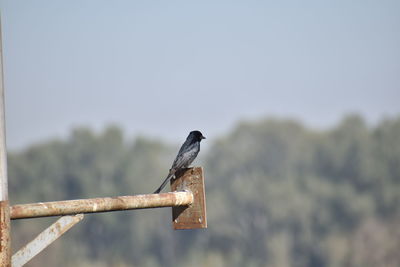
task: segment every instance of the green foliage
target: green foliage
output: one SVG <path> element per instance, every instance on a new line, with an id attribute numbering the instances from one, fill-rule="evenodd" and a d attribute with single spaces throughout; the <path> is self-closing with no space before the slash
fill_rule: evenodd
<path id="1" fill-rule="evenodd" d="M 206 172 L 206 189 L 209 226 L 208 230 L 184 231 L 172 231 L 170 224 L 170 211 L 166 209 L 89 215 L 60 240 L 31 262 L 32 266 L 158 266 L 400 266 L 398 225 L 400 221 L 400 118 L 388 119 L 371 129 L 358 115 L 347 116 L 336 128 L 324 131 L 311 130 L 294 121 L 268 119 L 262 121 L 241 123 L 228 135 L 208 144 L 209 150 L 200 156 Z M 21 203 L 144 193 L 152 192 L 164 178 L 176 152 L 176 148 L 144 137 L 138 137 L 133 142 L 127 141 L 119 128 L 111 126 L 98 135 L 85 128 L 74 130 L 67 140 L 57 140 L 33 146 L 22 152 L 9 153 L 10 198 L 12 203 Z M 13 222 L 13 246 L 17 248 L 28 241 L 50 223 L 51 218 Z M 367 245 L 364 240 L 371 240 Z"/>

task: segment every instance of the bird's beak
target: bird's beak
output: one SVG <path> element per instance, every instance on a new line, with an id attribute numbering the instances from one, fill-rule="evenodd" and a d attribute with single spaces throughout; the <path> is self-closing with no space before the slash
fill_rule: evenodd
<path id="1" fill-rule="evenodd" d="M 201 139 L 206 139 L 206 137 L 202 136 Z"/>

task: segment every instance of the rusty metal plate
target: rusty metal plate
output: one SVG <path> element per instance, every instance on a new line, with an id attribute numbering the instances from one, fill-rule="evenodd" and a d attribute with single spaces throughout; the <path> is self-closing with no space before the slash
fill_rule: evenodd
<path id="1" fill-rule="evenodd" d="M 175 230 L 188 229 L 192 229 L 207 228 L 206 206 L 205 195 L 204 182 L 203 169 L 200 167 L 195 167 L 186 169 L 176 174 L 176 179 L 171 180 L 171 187 L 172 191 L 180 191 L 187 190 L 191 191 L 194 197 L 193 204 L 188 206 L 172 207 L 172 213 L 173 227 Z"/>

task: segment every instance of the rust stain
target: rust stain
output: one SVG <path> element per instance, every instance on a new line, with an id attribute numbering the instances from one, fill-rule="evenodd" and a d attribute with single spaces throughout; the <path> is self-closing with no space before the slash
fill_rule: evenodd
<path id="1" fill-rule="evenodd" d="M 10 242 L 10 227 L 9 202 L 7 201 L 1 201 L 0 204 L 0 266 L 11 266 L 10 259 L 11 259 Z"/>

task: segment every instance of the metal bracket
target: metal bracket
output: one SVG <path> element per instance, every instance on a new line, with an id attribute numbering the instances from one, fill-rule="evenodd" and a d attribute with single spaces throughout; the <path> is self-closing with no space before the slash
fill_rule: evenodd
<path id="1" fill-rule="evenodd" d="M 158 194 L 152 194 L 86 199 L 71 200 L 14 205 L 9 208 L 10 215 L 11 219 L 35 218 L 41 217 L 78 214 L 74 216 L 63 216 L 41 233 L 37 237 L 22 248 L 12 256 L 12 267 L 22 266 L 30 260 L 53 242 L 77 223 L 83 219 L 83 213 L 89 213 L 108 212 L 112 211 L 164 207 L 172 207 L 174 229 L 186 229 L 207 228 L 205 197 L 203 170 L 200 166 L 183 170 L 175 175 L 177 178 L 171 181 L 171 187 L 174 192 Z M 6 207 L 8 211 L 8 205 Z"/>

